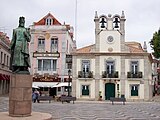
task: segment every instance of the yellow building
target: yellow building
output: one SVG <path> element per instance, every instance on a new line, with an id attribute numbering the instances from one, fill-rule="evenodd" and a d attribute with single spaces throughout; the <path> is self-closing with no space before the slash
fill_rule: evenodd
<path id="1" fill-rule="evenodd" d="M 96 11 L 94 20 L 95 24 L 95 44 L 78 49 L 72 54 L 73 60 L 73 65 L 72 63 L 73 68 L 72 83 L 72 95 L 77 97 L 77 99 L 81 99 L 98 100 L 101 95 L 103 100 L 108 100 L 112 97 L 124 97 L 128 100 L 149 100 L 152 96 L 152 87 L 151 83 L 152 81 L 151 70 L 152 58 L 150 53 L 147 53 L 147 49 L 145 45 L 143 49 L 141 44 L 137 42 L 125 42 L 125 16 L 123 10 L 121 15 L 114 15 L 108 14 L 108 16 L 104 15 L 98 16 Z"/>

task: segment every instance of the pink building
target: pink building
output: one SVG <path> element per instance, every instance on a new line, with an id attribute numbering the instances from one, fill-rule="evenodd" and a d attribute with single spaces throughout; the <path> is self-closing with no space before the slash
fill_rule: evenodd
<path id="1" fill-rule="evenodd" d="M 47 15 L 37 22 L 35 22 L 30 26 L 31 36 L 30 48 L 31 66 L 30 72 L 33 74 L 33 86 L 36 87 L 40 87 L 43 92 L 44 93 L 48 94 L 53 95 L 63 94 L 66 90 L 64 86 L 68 85 L 67 79 L 68 81 L 68 70 L 73 68 L 72 67 L 72 61 L 69 62 L 71 63 L 66 63 L 66 58 L 70 53 L 76 49 L 76 43 L 73 39 L 73 27 L 64 23 L 65 24 L 61 24 L 52 14 L 48 13 Z"/>

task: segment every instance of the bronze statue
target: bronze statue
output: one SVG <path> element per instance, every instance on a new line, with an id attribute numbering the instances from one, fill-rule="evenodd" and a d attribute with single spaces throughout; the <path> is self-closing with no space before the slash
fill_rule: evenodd
<path id="1" fill-rule="evenodd" d="M 25 22 L 25 18 L 24 17 L 20 17 L 19 20 L 19 24 L 18 28 L 14 29 L 13 28 L 13 32 L 12 39 L 10 48 L 11 50 L 11 68 L 12 72 L 19 74 L 29 74 L 28 66 L 29 68 L 30 66 L 29 53 L 28 42 L 30 42 L 31 34 L 30 36 L 29 28 L 25 28 L 24 26 Z"/>

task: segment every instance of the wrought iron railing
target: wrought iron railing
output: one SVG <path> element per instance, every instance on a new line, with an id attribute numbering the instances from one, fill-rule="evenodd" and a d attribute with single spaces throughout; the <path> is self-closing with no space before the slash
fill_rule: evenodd
<path id="1" fill-rule="evenodd" d="M 118 71 L 113 72 L 111 73 L 107 73 L 107 71 L 102 71 L 102 78 L 118 78 L 119 77 L 118 72 Z"/>
<path id="2" fill-rule="evenodd" d="M 86 72 L 80 71 L 78 71 L 78 78 L 93 78 L 93 71 Z"/>
<path id="3" fill-rule="evenodd" d="M 127 78 L 142 78 L 143 77 L 142 72 L 132 73 L 134 72 L 127 72 Z"/>

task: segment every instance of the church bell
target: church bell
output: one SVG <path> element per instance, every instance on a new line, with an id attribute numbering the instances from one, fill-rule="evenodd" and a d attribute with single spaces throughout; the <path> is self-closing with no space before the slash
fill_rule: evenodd
<path id="1" fill-rule="evenodd" d="M 116 16 L 114 23 L 113 21 L 114 24 L 115 22 L 115 27 L 113 28 L 119 28 L 118 23 L 120 23 L 120 22 Z"/>
<path id="2" fill-rule="evenodd" d="M 101 28 L 105 28 L 105 24 L 106 22 L 104 18 L 102 18 L 100 22 L 101 24 Z"/>

